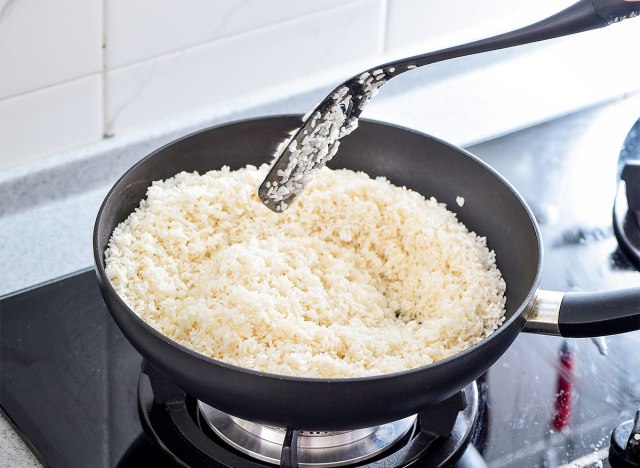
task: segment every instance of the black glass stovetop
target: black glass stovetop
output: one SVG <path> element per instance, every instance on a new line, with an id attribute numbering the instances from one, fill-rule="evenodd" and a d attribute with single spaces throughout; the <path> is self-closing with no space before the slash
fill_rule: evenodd
<path id="1" fill-rule="evenodd" d="M 141 359 L 114 324 L 102 300 L 92 269 L 0 299 L 0 406 L 41 461 L 55 467 L 165 466 L 162 458 L 145 437 L 138 417 L 137 390 Z M 631 418 L 640 407 L 640 331 L 607 338 L 608 355 L 604 356 L 590 339 L 571 340 L 522 334 L 488 373 L 488 436 L 483 456 L 490 467 L 521 467 L 558 466 L 583 456 L 606 451 L 611 431 L 620 422 Z M 541 225 L 545 248 L 542 288 L 560 290 L 598 290 L 640 286 L 640 275 L 618 250 L 611 226 L 611 208 L 616 185 L 617 151 L 602 152 L 602 147 L 592 144 L 591 124 L 601 118 L 602 110 L 594 109 L 470 148 L 506 176 L 530 203 Z M 555 419 L 559 374 L 570 382 L 570 396 L 562 430 Z M 569 354 L 574 367 L 568 372 L 560 361 Z"/>

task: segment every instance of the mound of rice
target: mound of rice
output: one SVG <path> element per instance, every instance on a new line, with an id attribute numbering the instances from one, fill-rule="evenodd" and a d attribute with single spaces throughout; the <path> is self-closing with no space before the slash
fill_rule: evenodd
<path id="1" fill-rule="evenodd" d="M 506 286 L 484 239 L 469 231 L 444 205 L 410 190 L 351 171 L 322 169 L 294 207 L 283 214 L 274 214 L 260 203 L 255 191 L 268 169 L 249 166 L 235 172 L 225 168 L 202 175 L 184 172 L 164 181 L 153 182 L 139 208 L 114 230 L 106 254 L 106 273 L 116 291 L 140 317 L 166 336 L 202 354 L 243 367 L 278 374 L 330 378 L 375 375 L 419 367 L 458 353 L 489 335 L 503 321 Z"/>

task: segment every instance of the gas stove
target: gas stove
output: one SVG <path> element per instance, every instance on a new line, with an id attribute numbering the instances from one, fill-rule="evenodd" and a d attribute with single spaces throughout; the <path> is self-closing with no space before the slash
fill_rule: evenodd
<path id="1" fill-rule="evenodd" d="M 624 447 L 635 430 L 633 419 L 640 406 L 640 331 L 598 340 L 574 340 L 521 334 L 505 355 L 483 377 L 437 407 L 424 409 L 420 414 L 371 428 L 321 433 L 270 427 L 225 414 L 192 398 L 143 361 L 115 326 L 104 304 L 91 269 L 0 299 L 0 407 L 43 464 L 57 467 L 208 466 L 248 467 L 271 466 L 480 466 L 501 467 L 622 466 L 614 455 L 609 462 L 610 445 Z M 592 129 L 599 123 L 612 121 L 596 108 L 469 148 L 503 174 L 527 199 L 540 222 L 545 248 L 542 288 L 554 290 L 602 290 L 640 285 L 640 278 L 628 249 L 619 247 L 611 220 L 611 207 L 617 192 L 616 206 L 636 206 L 621 197 L 618 182 L 627 160 L 618 163 L 618 151 L 601 151 Z M 631 180 L 626 174 L 625 196 Z M 633 220 L 626 210 L 621 217 Z"/>

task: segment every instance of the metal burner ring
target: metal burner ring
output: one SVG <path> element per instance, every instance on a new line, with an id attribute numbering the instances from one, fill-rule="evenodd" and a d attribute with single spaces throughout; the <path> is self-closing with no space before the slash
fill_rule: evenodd
<path id="1" fill-rule="evenodd" d="M 415 426 L 416 415 L 401 420 L 373 427 L 346 431 L 300 431 L 298 439 L 298 458 L 300 467 L 338 467 L 363 461 L 372 458 L 393 445 Z M 282 428 L 263 425 L 231 416 L 201 402 L 198 402 L 199 409 L 210 428 L 221 438 L 239 451 L 256 459 L 275 464 L 279 463 L 286 430 Z"/>

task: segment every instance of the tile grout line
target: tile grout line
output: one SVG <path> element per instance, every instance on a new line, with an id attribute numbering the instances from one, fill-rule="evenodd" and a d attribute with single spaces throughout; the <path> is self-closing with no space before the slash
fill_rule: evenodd
<path id="1" fill-rule="evenodd" d="M 102 56 L 101 81 L 101 87 L 102 91 L 101 95 L 102 103 L 101 115 L 102 119 L 102 139 L 112 136 L 108 134 L 107 124 L 108 118 L 108 76 L 107 49 L 108 45 L 107 24 L 108 20 L 107 15 L 108 8 L 107 7 L 107 0 L 102 0 L 102 46 L 101 50 Z"/>
<path id="2" fill-rule="evenodd" d="M 28 91 L 18 93 L 13 95 L 0 98 L 0 103 L 10 102 L 9 101 L 45 91 L 47 90 L 79 81 L 102 74 L 102 69 L 96 70 L 58 82 L 53 84 L 41 86 L 35 88 Z"/>
<path id="3" fill-rule="evenodd" d="M 389 0 L 382 0 L 381 9 L 380 39 L 380 52 L 383 57 L 387 53 L 388 45 L 389 17 Z"/>

